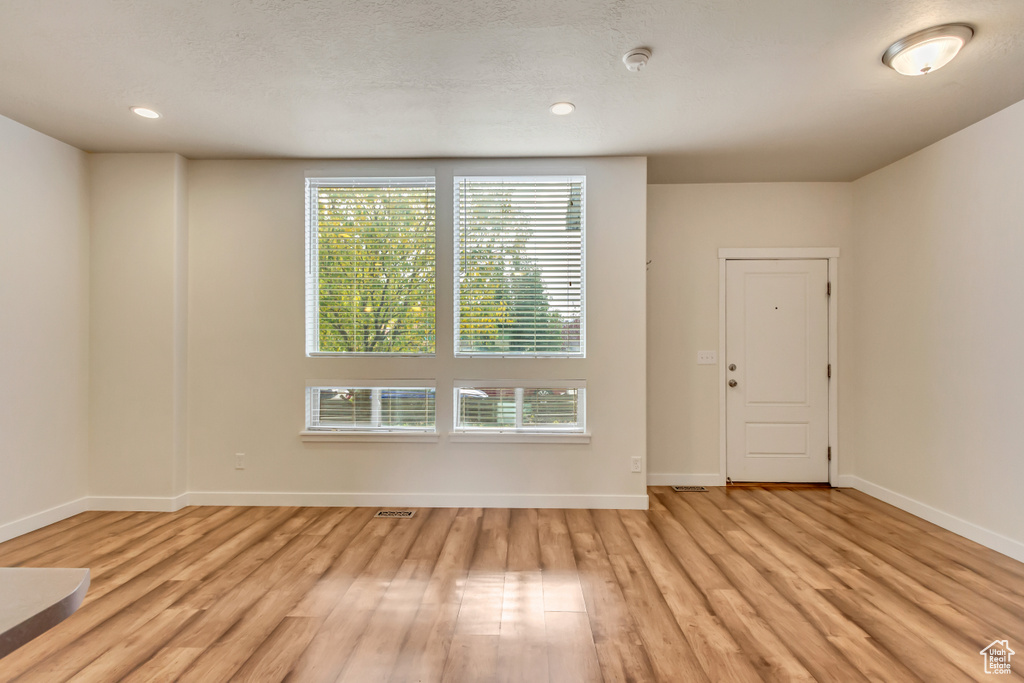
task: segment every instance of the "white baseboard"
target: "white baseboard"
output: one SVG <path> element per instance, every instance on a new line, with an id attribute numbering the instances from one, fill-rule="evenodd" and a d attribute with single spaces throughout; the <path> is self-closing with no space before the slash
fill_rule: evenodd
<path id="1" fill-rule="evenodd" d="M 726 483 L 726 476 L 718 474 L 691 474 L 669 473 L 648 473 L 647 478 L 647 484 L 651 486 L 724 486 Z"/>
<path id="2" fill-rule="evenodd" d="M 1024 543 L 1012 539 L 889 489 L 852 475 L 844 475 L 838 478 L 843 481 L 838 485 L 851 487 L 946 529 L 1024 563 Z"/>
<path id="3" fill-rule="evenodd" d="M 648 495 L 531 494 L 478 494 L 350 493 L 215 492 L 189 492 L 189 503 L 195 505 L 287 506 L 452 507 L 552 508 L 571 509 L 629 509 L 646 510 L 649 506 Z"/>
<path id="4" fill-rule="evenodd" d="M 0 525 L 0 543 L 63 520 L 74 515 L 90 510 L 89 498 L 84 497 L 2 525 Z"/>
<path id="5" fill-rule="evenodd" d="M 171 497 L 145 497 L 95 496 L 88 498 L 89 505 L 88 509 L 100 511 L 142 511 L 165 512 L 175 512 L 190 504 L 190 494 L 186 493 Z"/>

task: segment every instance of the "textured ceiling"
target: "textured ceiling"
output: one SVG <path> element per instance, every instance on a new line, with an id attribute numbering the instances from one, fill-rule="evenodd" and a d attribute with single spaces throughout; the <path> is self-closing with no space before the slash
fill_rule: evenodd
<path id="1" fill-rule="evenodd" d="M 445 2 L 421 0 L 11 0 L 0 3 L 0 113 L 88 151 L 176 151 L 190 158 L 300 157 L 321 158 L 648 155 L 650 182 L 848 180 L 861 176 L 1024 98 L 1024 2 L 1017 0 L 452 0 Z M 880 55 L 892 41 L 917 30 L 949 21 L 974 24 L 976 37 L 952 65 L 927 77 L 905 78 L 880 64 Z M 646 45 L 655 53 L 646 70 L 630 74 L 620 62 L 622 53 Z M 159 121 L 145 121 L 127 112 L 135 104 L 153 107 L 165 115 Z M 547 106 L 562 99 L 576 103 L 575 115 L 551 116 Z"/>

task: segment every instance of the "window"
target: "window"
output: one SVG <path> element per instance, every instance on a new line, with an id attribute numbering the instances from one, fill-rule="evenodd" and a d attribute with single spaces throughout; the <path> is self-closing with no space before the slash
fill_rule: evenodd
<path id="1" fill-rule="evenodd" d="M 529 387 L 514 383 L 492 382 L 458 382 L 455 392 L 456 431 L 465 431 L 528 433 L 539 432 L 561 432 L 582 433 L 585 429 L 583 408 L 585 389 L 581 382 L 571 382 L 532 383 Z"/>
<path id="2" fill-rule="evenodd" d="M 307 386 L 307 430 L 312 431 L 363 431 L 382 432 L 423 431 L 433 432 L 435 428 L 435 391 L 434 387 L 390 386 L 356 386 L 348 383 L 344 386 Z"/>
<path id="3" fill-rule="evenodd" d="M 585 388 L 582 380 L 553 379 L 555 369 L 535 373 L 536 380 L 452 380 L 453 368 L 489 362 L 462 358 L 584 358 L 585 349 L 585 177 L 564 175 L 516 176 L 449 176 L 454 192 L 445 191 L 438 207 L 435 178 L 408 171 L 409 177 L 349 177 L 350 170 L 336 176 L 306 179 L 306 353 L 333 359 L 318 362 L 357 380 L 332 377 L 307 380 L 304 441 L 438 441 L 435 386 L 453 389 L 454 418 L 448 419 L 449 404 L 442 404 L 443 430 L 457 441 L 527 441 L 547 443 L 588 443 L 585 425 Z M 447 316 L 452 315 L 455 360 L 436 359 L 436 293 L 439 287 L 453 307 L 442 301 L 443 343 L 448 349 Z M 452 246 L 441 240 L 446 253 L 455 255 L 452 268 L 446 262 L 439 280 L 436 274 L 436 212 L 451 222 Z M 404 360 L 368 361 L 369 356 L 410 357 Z M 393 380 L 396 372 L 423 379 Z"/>
<path id="4" fill-rule="evenodd" d="M 455 355 L 460 356 L 485 355 L 582 357 L 584 353 L 583 305 L 584 177 L 455 177 L 456 242 L 455 247 Z"/>
<path id="5" fill-rule="evenodd" d="M 306 182 L 307 236 L 307 354 L 357 354 L 432 355 L 435 350 L 435 186 L 433 178 L 356 179 L 352 178 L 310 178 Z"/>

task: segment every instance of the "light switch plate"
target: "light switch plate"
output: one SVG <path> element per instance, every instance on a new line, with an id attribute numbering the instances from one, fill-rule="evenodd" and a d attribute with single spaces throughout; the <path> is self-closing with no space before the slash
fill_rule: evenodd
<path id="1" fill-rule="evenodd" d="M 712 350 L 710 351 L 697 351 L 697 365 L 713 365 L 717 364 L 717 352 Z"/>

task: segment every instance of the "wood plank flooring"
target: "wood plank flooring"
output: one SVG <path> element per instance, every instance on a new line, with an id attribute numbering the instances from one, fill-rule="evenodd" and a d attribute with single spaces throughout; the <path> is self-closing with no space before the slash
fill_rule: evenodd
<path id="1" fill-rule="evenodd" d="M 175 513 L 87 512 L 0 545 L 0 566 L 89 566 L 93 581 L 82 608 L 59 626 L 0 660 L 0 681 L 80 682 L 229 681 L 467 681 L 471 682 L 698 681 L 987 681 L 980 649 L 999 638 L 1021 653 L 1008 680 L 1024 681 L 1024 565 L 850 489 L 752 487 L 714 488 L 705 493 L 676 493 L 667 487 L 651 487 L 651 510 L 418 509 L 412 519 L 372 518 L 377 509 L 190 507 Z"/>

